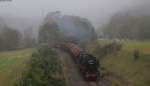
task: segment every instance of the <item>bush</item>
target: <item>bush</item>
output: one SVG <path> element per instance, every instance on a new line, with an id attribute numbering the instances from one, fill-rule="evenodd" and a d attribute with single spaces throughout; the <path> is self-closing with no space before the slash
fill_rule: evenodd
<path id="1" fill-rule="evenodd" d="M 38 50 L 39 51 L 32 54 L 32 58 L 30 62 L 30 68 L 28 72 L 24 73 L 24 75 L 20 81 L 20 82 L 15 85 L 17 86 L 66 86 L 66 82 L 64 78 L 62 72 L 63 74 L 62 70 L 63 70 L 61 66 L 61 64 L 58 59 L 57 53 L 53 50 L 48 48 L 43 47 L 45 48 L 41 48 Z M 60 76 L 58 77 L 55 76 Z"/>
<path id="2" fill-rule="evenodd" d="M 95 57 L 99 57 L 97 58 L 101 59 L 105 56 L 109 54 L 115 54 L 122 49 L 122 44 L 114 42 L 112 43 L 110 43 L 105 45 L 101 45 L 97 43 L 98 44 L 94 44 L 95 47 L 93 48 L 94 49 L 90 48 L 93 54 L 97 56 Z M 92 47 L 93 47 L 93 46 L 92 45 Z"/>
<path id="3" fill-rule="evenodd" d="M 121 50 L 122 46 L 120 43 L 112 42 L 114 43 L 111 43 L 107 45 L 106 45 L 102 48 L 105 53 L 108 54 L 116 53 Z"/>

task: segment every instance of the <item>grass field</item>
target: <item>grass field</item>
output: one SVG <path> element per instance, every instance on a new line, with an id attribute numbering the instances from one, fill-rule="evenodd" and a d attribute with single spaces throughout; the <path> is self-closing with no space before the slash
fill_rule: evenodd
<path id="1" fill-rule="evenodd" d="M 117 54 L 109 54 L 104 57 L 102 63 L 101 63 L 104 68 L 108 71 L 113 73 L 117 75 L 122 79 L 130 83 L 131 85 L 132 86 L 150 86 L 150 42 L 146 42 L 128 41 L 124 41 L 120 42 L 123 44 L 123 49 Z M 29 61 L 31 56 L 30 56 L 34 50 L 32 49 L 26 49 L 24 50 L 20 50 L 4 52 L 0 52 L 0 86 L 13 86 L 17 80 L 21 77 L 21 73 L 25 70 L 27 66 L 27 62 Z M 134 60 L 133 56 L 133 52 L 136 48 L 137 49 L 140 51 L 140 58 L 136 60 Z M 117 86 L 126 86 L 120 82 L 112 78 L 111 80 L 113 84 L 112 86 L 116 86 L 116 84 L 116 83 L 120 83 Z M 99 45 L 100 44 L 103 46 L 109 43 L 108 40 L 105 44 L 105 41 L 99 41 Z M 94 49 L 90 48 L 88 49 L 93 50 L 95 49 L 92 45 L 93 48 Z M 95 43 L 94 46 L 96 45 Z M 100 53 L 96 53 L 98 54 Z M 97 56 L 99 55 L 95 55 Z M 119 77 L 118 79 L 120 79 Z"/>
<path id="2" fill-rule="evenodd" d="M 103 67 L 106 68 L 107 71 L 112 72 L 117 75 L 119 76 L 126 81 L 130 83 L 131 86 L 150 86 L 150 42 L 145 42 L 129 41 L 124 41 L 122 42 L 123 46 L 122 52 L 121 50 L 116 56 L 116 54 L 112 54 L 108 55 L 103 59 L 102 64 Z M 137 49 L 140 51 L 140 58 L 138 60 L 134 60 L 133 53 L 133 52 L 136 48 Z M 100 41 L 100 43 L 104 43 L 104 41 Z M 125 86 L 123 85 L 118 85 L 121 86 Z M 112 81 L 113 83 L 113 80 Z"/>
<path id="3" fill-rule="evenodd" d="M 0 52 L 0 86 L 13 86 L 13 85 L 21 75 L 21 74 L 26 68 L 26 63 L 29 61 L 31 53 L 32 53 L 33 49 L 26 49 L 24 50 L 9 51 L 7 52 Z"/>

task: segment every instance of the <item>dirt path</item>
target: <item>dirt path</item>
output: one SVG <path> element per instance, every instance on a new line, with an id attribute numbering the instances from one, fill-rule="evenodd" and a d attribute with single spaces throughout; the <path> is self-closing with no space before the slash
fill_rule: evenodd
<path id="1" fill-rule="evenodd" d="M 109 86 L 105 80 L 101 80 L 97 83 L 96 84 L 92 83 L 88 83 L 82 79 L 84 78 L 81 77 L 81 75 L 78 70 L 76 64 L 75 65 L 73 61 L 70 56 L 71 55 L 69 55 L 66 53 L 62 51 L 58 50 L 57 49 L 58 52 L 61 56 L 61 58 L 62 56 L 68 66 L 68 70 L 69 74 L 68 73 L 69 80 L 71 84 L 71 86 Z"/>

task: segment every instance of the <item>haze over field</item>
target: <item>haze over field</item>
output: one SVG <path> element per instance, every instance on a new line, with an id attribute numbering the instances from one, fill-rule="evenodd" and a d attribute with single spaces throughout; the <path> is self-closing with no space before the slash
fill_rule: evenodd
<path id="1" fill-rule="evenodd" d="M 26 21 L 22 24 L 29 26 L 32 26 L 32 23 L 35 27 L 35 24 L 39 24 L 40 21 L 46 16 L 48 12 L 59 11 L 60 11 L 65 14 L 74 15 L 84 17 L 89 19 L 93 23 L 95 27 L 98 27 L 104 23 L 111 16 L 117 12 L 124 9 L 129 9 L 133 7 L 138 6 L 149 3 L 150 1 L 148 0 L 12 0 L 12 2 L 0 2 L 0 16 L 4 17 L 10 22 L 12 22 L 8 20 L 13 20 L 12 17 L 18 18 L 18 20 L 16 20 L 16 22 L 21 21 Z M 19 25 L 13 22 L 14 25 L 19 26 Z M 31 23 L 30 22 L 30 21 L 34 21 Z M 30 24 L 28 24 L 29 22 Z"/>

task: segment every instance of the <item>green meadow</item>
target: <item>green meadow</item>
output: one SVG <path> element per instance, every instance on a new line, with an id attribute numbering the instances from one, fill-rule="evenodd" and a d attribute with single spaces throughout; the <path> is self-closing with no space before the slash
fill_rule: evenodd
<path id="1" fill-rule="evenodd" d="M 30 60 L 31 55 L 33 51 L 33 49 L 26 49 L 24 50 L 18 50 L 12 51 L 0 52 L 0 86 L 13 86 L 13 84 L 15 84 L 21 76 L 21 73 L 27 69 L 27 65 L 29 60 Z"/>

